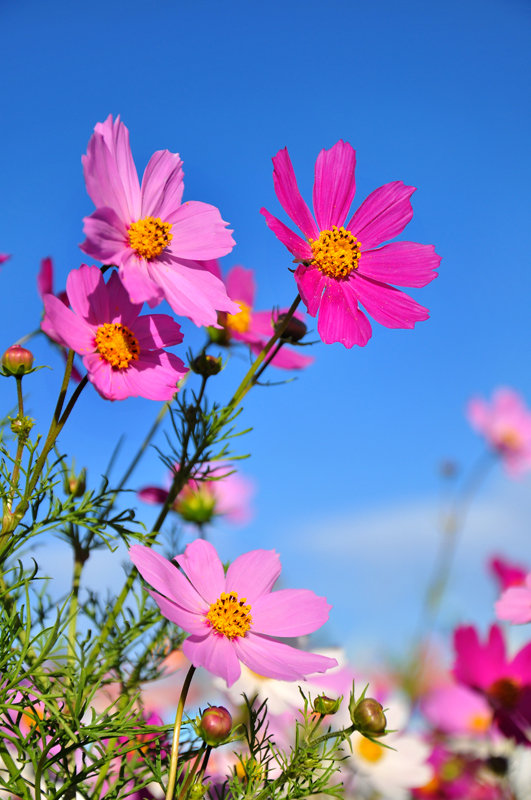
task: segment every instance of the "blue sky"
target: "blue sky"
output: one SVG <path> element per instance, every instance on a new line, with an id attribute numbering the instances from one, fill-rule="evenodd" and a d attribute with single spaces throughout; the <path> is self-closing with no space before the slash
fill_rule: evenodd
<path id="1" fill-rule="evenodd" d="M 185 198 L 214 203 L 234 228 L 237 247 L 224 261 L 225 269 L 237 263 L 256 269 L 259 308 L 290 304 L 296 293 L 287 252 L 265 225 L 259 208 L 280 212 L 273 190 L 271 156 L 287 145 L 304 195 L 310 200 L 315 157 L 342 137 L 357 149 L 357 203 L 379 185 L 395 179 L 419 187 L 413 198 L 415 215 L 402 238 L 434 244 L 443 258 L 439 278 L 426 288 L 411 292 L 432 314 L 413 331 L 392 331 L 377 327 L 366 349 L 315 345 L 315 365 L 288 385 L 256 390 L 245 405 L 242 424 L 254 426 L 242 446 L 253 455 L 242 467 L 257 482 L 256 519 L 245 532 L 218 529 L 213 538 L 225 558 L 255 547 L 277 547 L 286 566 L 286 583 L 326 592 L 335 606 L 327 638 L 347 637 L 353 649 L 371 640 L 398 648 L 410 627 L 435 550 L 439 491 L 438 463 L 449 456 L 470 467 L 483 448 L 464 420 L 464 407 L 471 394 L 489 395 L 498 384 L 516 387 L 531 405 L 529 362 L 529 180 L 531 8 L 526 0 L 449 0 L 443 2 L 368 0 L 242 2 L 95 0 L 89 4 L 22 0 L 0 4 L 3 70 L 0 140 L 3 211 L 0 221 L 0 251 L 14 254 L 3 270 L 3 348 L 37 326 L 41 308 L 34 281 L 41 257 L 54 257 L 57 288 L 62 288 L 69 270 L 81 264 L 82 218 L 94 209 L 84 189 L 80 159 L 96 122 L 118 112 L 130 130 L 132 150 L 140 172 L 155 149 L 180 152 L 185 168 Z M 509 486 L 499 467 L 490 474 L 459 556 L 449 604 L 449 622 L 466 615 L 489 619 L 492 590 L 483 574 L 484 556 L 495 546 L 531 563 L 524 535 L 529 481 Z M 87 390 L 61 442 L 97 480 L 120 429 L 132 449 L 139 443 L 157 409 L 140 399 L 112 405 Z M 32 377 L 30 408 L 33 416 L 47 420 L 60 379 L 60 363 L 47 344 L 35 341 L 36 359 L 53 367 Z M 246 364 L 235 358 L 216 383 L 219 401 L 229 397 Z M 138 485 L 163 482 L 165 470 L 152 452 L 137 475 Z M 383 595 L 370 597 L 378 578 L 379 558 L 386 560 Z M 182 325 L 192 348 L 203 340 L 190 323 Z M 7 380 L 2 383 L 4 409 L 12 400 Z M 385 610 L 396 602 L 392 620 Z"/>

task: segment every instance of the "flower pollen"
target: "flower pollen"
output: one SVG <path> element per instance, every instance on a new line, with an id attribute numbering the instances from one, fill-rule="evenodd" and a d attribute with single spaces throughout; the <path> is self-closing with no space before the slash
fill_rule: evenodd
<path id="1" fill-rule="evenodd" d="M 248 331 L 251 321 L 251 307 L 242 301 L 235 301 L 240 308 L 241 309 L 239 313 L 226 315 L 226 324 L 228 328 L 239 333 L 244 333 Z"/>
<path id="2" fill-rule="evenodd" d="M 138 340 L 129 328 L 119 323 L 105 323 L 98 327 L 95 338 L 95 342 L 96 348 L 102 359 L 106 361 L 113 367 L 117 369 L 124 369 L 128 367 L 131 362 L 138 360 L 140 351 Z"/>
<path id="3" fill-rule="evenodd" d="M 236 591 L 233 590 L 227 593 L 223 592 L 220 596 L 218 600 L 211 604 L 208 612 L 206 618 L 213 628 L 219 633 L 232 640 L 237 637 L 243 637 L 250 628 L 252 623 L 252 618 L 250 614 L 251 606 L 246 604 L 246 598 L 239 599 Z"/>
<path id="4" fill-rule="evenodd" d="M 357 743 L 357 749 L 361 757 L 365 760 L 371 763 L 377 763 L 384 755 L 384 748 L 377 743 L 363 736 Z"/>
<path id="5" fill-rule="evenodd" d="M 343 227 L 333 226 L 331 230 L 322 230 L 317 240 L 308 239 L 313 253 L 312 263 L 325 275 L 337 279 L 346 278 L 353 270 L 358 268 L 360 255 L 360 241 Z"/>
<path id="6" fill-rule="evenodd" d="M 128 235 L 131 248 L 135 250 L 140 257 L 150 260 L 158 257 L 170 243 L 173 237 L 171 231 L 172 223 L 164 222 L 158 217 L 149 216 L 132 223 L 129 227 Z"/>

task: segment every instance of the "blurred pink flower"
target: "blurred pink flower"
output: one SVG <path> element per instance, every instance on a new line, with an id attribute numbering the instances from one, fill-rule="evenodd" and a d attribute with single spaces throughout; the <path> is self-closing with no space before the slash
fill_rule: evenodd
<path id="1" fill-rule="evenodd" d="M 151 307 L 166 299 L 176 313 L 188 317 L 197 325 L 216 325 L 217 310 L 235 313 L 238 309 L 228 298 L 223 283 L 195 260 L 215 258 L 227 254 L 235 244 L 218 209 L 211 205 L 195 201 L 181 202 L 184 188 L 182 162 L 178 154 L 163 150 L 154 153 L 146 168 L 140 186 L 129 143 L 129 132 L 118 116 L 115 121 L 110 114 L 105 122 L 97 124 L 88 145 L 87 153 L 82 159 L 87 190 L 97 209 L 84 220 L 84 231 L 87 237 L 81 248 L 84 252 L 101 261 L 118 265 L 121 277 L 133 303 L 147 302 Z"/>
<path id="2" fill-rule="evenodd" d="M 498 582 L 500 590 L 504 590 L 512 586 L 519 586 L 524 584 L 526 576 L 526 570 L 518 564 L 509 562 L 498 556 L 491 558 L 488 565 L 491 572 Z"/>
<path id="3" fill-rule="evenodd" d="M 531 411 L 525 404 L 521 396 L 515 391 L 509 388 L 500 388 L 495 391 L 490 404 L 480 398 L 473 398 L 468 402 L 467 416 L 472 427 L 486 438 L 487 442 L 501 458 L 504 466 L 509 474 L 514 476 L 531 469 Z"/>
<path id="4" fill-rule="evenodd" d="M 11 254 L 1 253 L 0 254 L 0 264 L 2 264 L 6 262 L 10 257 L 11 259 Z"/>
<path id="5" fill-rule="evenodd" d="M 433 727 L 439 731 L 450 734 L 469 734 L 477 737 L 485 734 L 489 731 L 492 720 L 492 711 L 486 699 L 481 695 L 466 686 L 455 684 L 434 689 L 423 698 L 421 704 L 422 712 Z"/>
<path id="6" fill-rule="evenodd" d="M 225 679 L 229 687 L 240 677 L 240 661 L 260 675 L 287 680 L 300 680 L 315 672 L 323 672 L 337 664 L 335 659 L 298 650 L 278 641 L 276 637 L 296 637 L 311 633 L 327 621 L 330 607 L 325 600 L 309 590 L 287 590 L 271 591 L 281 571 L 279 559 L 275 551 L 257 550 L 241 555 L 225 570 L 213 545 L 199 538 L 187 546 L 184 553 L 174 558 L 180 568 L 149 548 L 135 544 L 129 551 L 131 559 L 146 582 L 154 588 L 151 592 L 163 615 L 190 634 L 182 646 L 184 654 L 196 667 L 203 666 L 211 673 Z"/>
<path id="7" fill-rule="evenodd" d="M 69 303 L 66 291 L 62 291 L 57 294 L 53 290 L 54 276 L 53 263 L 51 257 L 46 257 L 41 260 L 41 265 L 37 277 L 37 287 L 41 298 L 44 302 L 45 295 L 50 294 L 54 295 L 68 307 Z M 53 341 L 57 343 L 59 337 L 53 328 L 49 319 L 44 319 L 41 324 L 41 328 L 46 335 Z M 74 364 L 71 371 L 71 379 L 78 384 L 83 377 Z M 60 351 L 65 361 L 67 357 L 67 352 L 64 347 L 60 345 Z"/>
<path id="8" fill-rule="evenodd" d="M 222 516 L 232 523 L 239 525 L 247 524 L 252 517 L 250 499 L 254 492 L 254 486 L 250 480 L 238 473 L 230 473 L 231 466 L 225 464 L 204 464 L 197 475 L 188 481 L 173 503 L 172 509 L 181 515 L 185 520 L 199 524 L 210 522 L 213 518 Z M 148 486 L 138 491 L 139 498 L 148 504 L 165 504 L 169 491 L 161 487 Z M 172 473 L 170 481 L 174 478 Z"/>
<path id="9" fill-rule="evenodd" d="M 511 661 L 507 658 L 503 634 L 499 626 L 493 625 L 490 629 L 488 640 L 485 644 L 480 643 L 477 631 L 471 626 L 463 626 L 456 629 L 454 636 L 454 643 L 456 658 L 453 671 L 455 679 L 460 683 L 471 688 L 484 696 L 494 712 L 494 720 L 501 732 L 506 736 L 529 746 L 531 742 L 527 734 L 531 726 L 531 644 L 526 645 Z"/>
<path id="10" fill-rule="evenodd" d="M 274 169 L 273 176 L 276 195 L 284 210 L 304 235 L 304 240 L 262 207 L 261 211 L 268 225 L 299 263 L 294 276 L 300 293 L 311 317 L 319 314 L 318 331 L 324 343 L 340 342 L 349 348 L 356 344 L 364 347 L 372 334 L 371 323 L 359 307 L 360 302 L 377 322 L 389 328 L 413 328 L 415 323 L 429 317 L 428 310 L 388 283 L 421 288 L 435 278 L 440 259 L 433 246 L 409 242 L 396 242 L 379 247 L 382 243 L 399 235 L 413 216 L 410 198 L 415 189 L 397 181 L 387 184 L 372 192 L 346 224 L 346 220 L 355 192 L 355 151 L 349 143 L 340 140 L 329 150 L 321 150 L 316 161 L 313 194 L 315 221 L 300 193 L 287 149 L 280 150 L 273 159 Z"/>
<path id="11" fill-rule="evenodd" d="M 225 283 L 229 297 L 239 305 L 239 312 L 235 314 L 219 314 L 219 321 L 231 339 L 243 342 L 249 346 L 252 352 L 259 353 L 274 333 L 274 323 L 279 315 L 287 313 L 287 308 L 276 311 L 254 311 L 254 304 L 256 288 L 252 270 L 239 266 L 235 266 L 226 274 Z M 304 355 L 300 352 L 284 347 L 274 356 L 271 362 L 274 367 L 285 369 L 301 369 L 314 362 L 313 357 Z M 205 262 L 208 269 L 215 275 L 222 279 L 221 269 L 217 260 Z M 304 315 L 295 312 L 294 317 L 304 323 Z"/>
<path id="12" fill-rule="evenodd" d="M 181 359 L 164 351 L 163 347 L 178 344 L 183 338 L 178 324 L 167 315 L 139 315 L 141 304 L 132 304 L 116 272 L 112 273 L 107 286 L 98 267 L 83 265 L 77 270 L 72 270 L 67 279 L 67 295 L 73 311 L 53 294 L 44 295 L 45 315 L 42 325 L 45 332 L 53 331 L 55 341 L 81 355 L 90 380 L 105 399 L 118 400 L 133 396 L 141 396 L 149 399 L 165 401 L 170 400 L 177 391 L 177 383 L 187 371 Z"/>
<path id="13" fill-rule="evenodd" d="M 531 572 L 525 577 L 525 584 L 520 586 L 511 586 L 504 591 L 499 599 L 495 604 L 495 611 L 498 619 L 508 621 L 514 624 L 522 624 L 531 622 Z"/>

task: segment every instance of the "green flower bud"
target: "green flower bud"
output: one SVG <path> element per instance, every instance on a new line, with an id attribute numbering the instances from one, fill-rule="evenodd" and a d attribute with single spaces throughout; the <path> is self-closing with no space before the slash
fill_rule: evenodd
<path id="1" fill-rule="evenodd" d="M 225 707 L 221 707 L 211 706 L 202 713 L 198 728 L 198 733 L 209 746 L 216 746 L 224 742 L 230 734 L 232 729 L 232 717 Z"/>
<path id="2" fill-rule="evenodd" d="M 22 375 L 32 369 L 34 357 L 30 351 L 16 344 L 8 348 L 5 352 L 2 358 L 2 364 L 5 373 L 13 375 Z"/>
<path id="3" fill-rule="evenodd" d="M 298 342 L 307 334 L 307 327 L 305 323 L 296 317 L 292 317 L 283 333 L 281 338 L 285 341 L 293 343 Z M 283 323 L 287 315 L 285 314 L 280 314 L 277 318 L 273 325 L 274 329 L 277 330 Z"/>
<path id="4" fill-rule="evenodd" d="M 211 355 L 201 354 L 191 361 L 190 366 L 193 372 L 204 377 L 210 377 L 219 373 L 222 368 L 222 362 L 221 357 L 215 357 Z"/>
<path id="5" fill-rule="evenodd" d="M 313 709 L 315 713 L 326 715 L 334 714 L 338 711 L 342 701 L 342 697 L 335 699 L 330 698 L 323 694 L 316 697 L 313 702 Z"/>
<path id="6" fill-rule="evenodd" d="M 352 721 L 357 727 L 360 733 L 374 737 L 383 735 L 385 733 L 387 722 L 382 705 L 376 700 L 372 698 L 362 698 L 354 707 L 351 711 L 351 717 Z"/>
<path id="7" fill-rule="evenodd" d="M 86 469 L 84 468 L 76 475 L 73 464 L 71 468 L 67 474 L 65 474 L 63 482 L 63 488 L 65 493 L 77 498 L 82 497 L 86 489 Z"/>

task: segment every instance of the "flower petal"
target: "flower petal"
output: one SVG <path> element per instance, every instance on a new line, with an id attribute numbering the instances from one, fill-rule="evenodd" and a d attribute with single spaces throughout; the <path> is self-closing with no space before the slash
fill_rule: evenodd
<path id="1" fill-rule="evenodd" d="M 223 566 L 213 545 L 208 541 L 198 539 L 187 545 L 183 554 L 176 556 L 175 559 L 206 603 L 211 604 L 217 600 L 225 589 L 225 576 Z"/>
<path id="2" fill-rule="evenodd" d="M 149 486 L 143 488 L 136 493 L 139 499 L 148 504 L 164 504 L 168 496 L 168 491 L 159 487 Z"/>
<path id="3" fill-rule="evenodd" d="M 228 223 L 223 220 L 219 211 L 215 206 L 197 201 L 187 201 L 178 208 L 173 215 L 172 240 L 167 250 L 177 258 L 188 259 L 208 259 L 217 258 L 230 252 L 235 244 L 232 234 L 232 230 L 227 229 Z"/>
<path id="4" fill-rule="evenodd" d="M 434 246 L 402 241 L 389 244 L 376 250 L 363 251 L 359 264 L 359 273 L 376 280 L 408 287 L 422 287 L 426 285 L 438 275 L 436 271 L 442 258 L 436 254 Z"/>
<path id="5" fill-rule="evenodd" d="M 299 192 L 293 168 L 287 149 L 283 147 L 272 160 L 274 166 L 273 177 L 275 192 L 280 203 L 288 215 L 307 238 L 318 238 L 319 232 L 309 209 Z"/>
<path id="6" fill-rule="evenodd" d="M 313 253 L 309 244 L 295 233 L 279 220 L 268 212 L 265 208 L 261 208 L 260 212 L 264 217 L 268 226 L 278 238 L 297 259 L 302 261 L 312 259 Z"/>
<path id="7" fill-rule="evenodd" d="M 358 308 L 356 298 L 351 290 L 349 281 L 337 281 L 333 279 L 327 279 L 319 310 L 318 325 L 318 332 L 323 342 L 327 344 L 339 342 L 349 349 L 354 345 L 365 346 L 371 336 L 372 331 L 369 321 L 363 312 Z"/>
<path id="8" fill-rule="evenodd" d="M 213 674 L 224 679 L 229 687 L 238 679 L 241 673 L 240 665 L 233 642 L 224 636 L 212 632 L 203 637 L 190 636 L 183 642 L 182 651 L 192 664 L 197 667 L 202 666 Z"/>
<path id="9" fill-rule="evenodd" d="M 252 632 L 278 637 L 295 637 L 305 635 L 313 632 L 323 625 L 328 619 L 331 607 L 324 597 L 320 597 L 310 590 L 300 590 L 284 589 L 263 595 L 255 600 L 252 605 Z"/>
<path id="10" fill-rule="evenodd" d="M 108 294 L 101 271 L 95 266 L 82 265 L 79 269 L 73 270 L 68 274 L 66 288 L 69 301 L 74 313 L 85 320 L 89 325 L 100 325 L 110 319 Z"/>
<path id="11" fill-rule="evenodd" d="M 267 677 L 290 681 L 303 680 L 307 676 L 318 672 L 321 673 L 338 665 L 336 659 L 302 651 L 263 636 L 249 633 L 244 637 L 233 640 L 235 650 L 238 657 L 248 668 L 260 675 Z"/>
<path id="12" fill-rule="evenodd" d="M 37 276 L 37 288 L 42 299 L 45 294 L 54 294 L 53 289 L 53 265 L 51 257 L 42 258 L 39 272 Z"/>
<path id="13" fill-rule="evenodd" d="M 204 600 L 189 581 L 174 564 L 150 548 L 143 545 L 133 545 L 129 550 L 129 556 L 140 574 L 149 585 L 159 593 L 191 613 L 205 615 L 207 610 Z"/>
<path id="14" fill-rule="evenodd" d="M 205 613 L 201 613 L 191 612 L 175 602 L 153 590 L 148 592 L 157 604 L 163 616 L 176 624 L 188 633 L 201 636 L 205 636 L 210 630 L 209 626 L 205 621 Z"/>
<path id="15" fill-rule="evenodd" d="M 138 396 L 157 401 L 167 402 L 172 400 L 178 389 L 177 384 L 188 371 L 181 359 L 170 353 L 160 350 L 158 351 L 142 351 L 138 360 L 131 363 L 128 369 L 115 371 L 120 373 L 120 378 L 129 391 L 128 396 Z"/>
<path id="16" fill-rule="evenodd" d="M 399 290 L 385 284 L 366 278 L 361 275 L 357 276 L 349 282 L 350 288 L 365 308 L 369 315 L 381 324 L 389 328 L 413 328 L 416 322 L 425 320 L 429 318 L 429 313 L 427 309 L 419 304 L 406 294 Z"/>
<path id="17" fill-rule="evenodd" d="M 151 277 L 149 273 L 148 262 L 138 257 L 135 251 L 129 250 L 124 258 L 120 261 L 120 277 L 133 303 L 141 303 L 146 302 L 151 307 L 159 304 L 164 298 L 164 294 L 162 289 Z"/>
<path id="18" fill-rule="evenodd" d="M 142 350 L 147 349 L 151 350 L 164 347 L 176 345 L 182 342 L 184 338 L 179 324 L 171 317 L 165 314 L 147 314 L 136 319 L 132 328 Z"/>
<path id="19" fill-rule="evenodd" d="M 89 216 L 84 218 L 84 232 L 87 238 L 79 247 L 83 252 L 100 261 L 109 262 L 120 264 L 130 248 L 127 233 L 127 227 L 111 208 L 104 207 L 98 209 Z"/>
<path id="20" fill-rule="evenodd" d="M 281 571 L 279 556 L 274 550 L 263 550 L 259 549 L 248 552 L 237 557 L 230 565 L 227 571 L 225 586 L 225 591 L 236 590 L 240 598 L 244 596 L 251 605 L 259 597 L 270 592 Z"/>
<path id="21" fill-rule="evenodd" d="M 304 355 L 299 351 L 284 347 L 271 359 L 271 365 L 280 369 L 296 370 L 305 368 L 314 362 L 314 357 Z M 258 355 L 266 342 L 257 344 L 253 343 L 250 346 L 251 351 Z"/>
<path id="22" fill-rule="evenodd" d="M 239 265 L 237 265 L 230 269 L 226 277 L 225 282 L 227 292 L 230 298 L 237 302 L 243 302 L 252 309 L 254 304 L 254 300 L 256 289 L 253 271 L 252 269 L 247 269 Z"/>
<path id="23" fill-rule="evenodd" d="M 315 178 L 313 192 L 313 202 L 315 215 L 318 226 L 321 230 L 328 230 L 335 225 L 340 226 L 344 223 L 355 194 L 355 176 L 356 156 L 355 151 L 349 143 L 340 140 L 329 150 L 324 149 L 320 152 L 315 164 Z"/>
<path id="24" fill-rule="evenodd" d="M 77 316 L 54 295 L 49 294 L 43 297 L 45 315 L 41 325 L 42 330 L 56 342 L 79 353 L 86 353 L 94 350 L 94 330 L 85 322 Z"/>
<path id="25" fill-rule="evenodd" d="M 176 210 L 180 207 L 184 188 L 182 164 L 179 154 L 172 153 L 167 150 L 162 150 L 154 152 L 150 159 L 143 174 L 141 189 L 141 218 L 151 216 L 160 218 L 163 222 L 173 222 Z"/>
<path id="26" fill-rule="evenodd" d="M 361 242 L 362 250 L 371 249 L 400 234 L 413 215 L 413 210 L 409 199 L 415 190 L 415 187 L 407 186 L 400 181 L 396 181 L 384 185 L 373 191 L 363 202 L 346 226 Z"/>
<path id="27" fill-rule="evenodd" d="M 306 306 L 310 316 L 315 317 L 318 311 L 323 293 L 327 284 L 327 279 L 319 269 L 310 265 L 299 265 L 295 273 L 295 279 L 302 299 Z"/>

